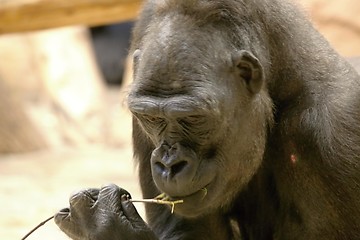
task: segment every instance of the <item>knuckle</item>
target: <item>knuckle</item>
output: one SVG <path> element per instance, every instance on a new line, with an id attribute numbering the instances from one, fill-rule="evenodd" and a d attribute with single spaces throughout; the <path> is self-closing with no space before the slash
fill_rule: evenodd
<path id="1" fill-rule="evenodd" d="M 103 186 L 100 191 L 100 194 L 115 194 L 117 196 L 121 197 L 123 195 L 128 195 L 130 196 L 129 192 L 122 188 L 114 184 L 108 184 L 104 186 Z"/>
<path id="2" fill-rule="evenodd" d="M 87 189 L 84 190 L 82 190 L 75 193 L 70 196 L 70 205 L 75 205 L 79 203 L 80 202 L 86 202 L 91 203 L 97 200 L 97 195 L 94 195 L 94 191 Z"/>

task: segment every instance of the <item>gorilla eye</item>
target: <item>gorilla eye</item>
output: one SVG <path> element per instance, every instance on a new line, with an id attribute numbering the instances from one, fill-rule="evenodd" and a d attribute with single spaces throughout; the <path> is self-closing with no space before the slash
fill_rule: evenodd
<path id="1" fill-rule="evenodd" d="M 194 115 L 192 116 L 188 116 L 183 118 L 177 121 L 180 123 L 180 124 L 185 126 L 186 125 L 192 126 L 193 125 L 198 125 L 204 123 L 205 119 L 203 116 L 198 115 Z"/>
<path id="2" fill-rule="evenodd" d="M 188 116 L 177 120 L 179 124 L 183 129 L 189 133 L 200 136 L 201 135 L 200 132 L 207 131 L 207 118 L 203 116 L 199 115 L 194 115 L 192 116 Z"/>
<path id="3" fill-rule="evenodd" d="M 139 121 L 145 131 L 149 134 L 153 136 L 159 135 L 166 127 L 166 122 L 164 118 L 162 118 L 155 116 L 144 114 L 135 114 L 135 115 Z"/>
<path id="4" fill-rule="evenodd" d="M 142 117 L 141 118 L 147 122 L 153 124 L 159 124 L 165 121 L 164 120 L 164 119 L 159 117 L 148 115 L 142 115 Z"/>

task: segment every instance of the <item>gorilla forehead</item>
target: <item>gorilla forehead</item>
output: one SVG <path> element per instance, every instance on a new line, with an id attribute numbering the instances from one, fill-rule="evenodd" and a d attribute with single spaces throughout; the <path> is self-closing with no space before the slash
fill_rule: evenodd
<path id="1" fill-rule="evenodd" d="M 247 12 L 247 7 L 244 5 L 252 3 L 248 3 L 244 4 L 244 1 L 234 0 L 180 0 L 153 0 L 156 7 L 156 12 L 159 14 L 165 14 L 173 12 L 176 12 L 177 15 L 181 14 L 191 16 L 193 17 L 193 21 L 205 23 L 216 21 L 226 18 L 230 17 L 235 12 L 239 10 L 244 13 Z"/>
<path id="2" fill-rule="evenodd" d="M 230 52 L 225 50 L 230 46 L 226 46 L 220 32 L 209 28 L 209 33 L 204 34 L 204 28 L 200 29 L 200 27 L 195 25 L 191 25 L 186 22 L 186 18 L 180 20 L 169 15 L 163 20 L 149 27 L 149 34 L 144 38 L 142 46 L 140 47 L 142 54 L 135 70 L 135 81 L 140 83 L 142 88 L 148 86 L 152 92 L 154 87 L 161 91 L 167 91 L 171 94 L 178 92 L 191 92 L 191 89 L 205 88 L 209 90 L 225 78 L 226 69 L 231 65 L 227 62 L 231 59 Z"/>

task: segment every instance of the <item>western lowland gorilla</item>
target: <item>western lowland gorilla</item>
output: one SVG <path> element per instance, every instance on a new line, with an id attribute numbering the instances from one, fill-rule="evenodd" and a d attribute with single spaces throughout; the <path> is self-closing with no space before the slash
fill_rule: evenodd
<path id="1" fill-rule="evenodd" d="M 160 194 L 170 201 L 183 200 L 172 212 L 168 205 L 146 204 L 147 224 L 138 215 L 126 190 L 110 184 L 100 189 L 88 189 L 71 196 L 70 207 L 59 212 L 55 219 L 59 227 L 73 239 L 109 240 L 132 239 L 165 239 L 169 240 L 200 239 L 285 239 L 319 240 L 326 239 L 360 239 L 360 78 L 356 72 L 313 27 L 293 3 L 282 0 L 148 0 L 145 5 L 133 33 L 132 50 L 134 61 L 134 82 L 128 97 L 128 104 L 133 116 L 133 133 L 134 153 L 138 166 L 143 198 L 153 198 Z"/>

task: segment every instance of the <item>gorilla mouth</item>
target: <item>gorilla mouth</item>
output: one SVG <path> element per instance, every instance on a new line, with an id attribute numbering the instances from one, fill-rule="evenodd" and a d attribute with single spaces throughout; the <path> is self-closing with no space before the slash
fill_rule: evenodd
<path id="1" fill-rule="evenodd" d="M 206 199 L 208 196 L 209 191 L 209 187 L 210 183 L 204 186 L 206 187 L 201 188 L 193 193 L 187 195 L 171 196 L 168 195 L 169 200 L 174 201 L 178 201 L 182 200 L 183 202 L 180 204 L 176 204 L 176 205 L 173 209 L 174 213 L 182 216 L 192 218 L 202 214 L 208 206 Z"/>
<path id="2" fill-rule="evenodd" d="M 196 197 L 202 196 L 202 198 L 205 198 L 208 193 L 208 188 L 207 188 L 209 184 L 206 185 L 206 186 L 195 192 L 191 194 L 183 196 L 170 196 L 168 197 L 172 200 L 183 200 Z"/>

